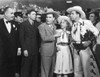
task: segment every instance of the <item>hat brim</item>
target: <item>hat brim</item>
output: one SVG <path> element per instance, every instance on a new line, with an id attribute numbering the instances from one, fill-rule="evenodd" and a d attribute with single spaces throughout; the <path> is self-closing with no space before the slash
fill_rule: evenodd
<path id="1" fill-rule="evenodd" d="M 44 13 L 44 15 L 53 14 L 56 19 L 60 16 L 59 15 L 57 12 L 46 12 L 48 13 Z"/>
<path id="2" fill-rule="evenodd" d="M 72 7 L 66 10 L 68 11 L 66 12 L 71 13 L 72 11 L 76 11 L 80 13 L 81 14 L 81 18 L 86 18 L 85 12 L 82 10 L 78 8 Z"/>

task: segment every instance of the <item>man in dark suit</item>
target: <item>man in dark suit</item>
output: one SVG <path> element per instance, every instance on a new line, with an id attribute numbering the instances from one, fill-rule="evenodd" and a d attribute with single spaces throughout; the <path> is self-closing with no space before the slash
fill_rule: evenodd
<path id="1" fill-rule="evenodd" d="M 21 70 L 21 64 L 22 58 L 21 49 L 20 40 L 19 43 L 19 44 L 17 56 L 17 60 L 16 63 L 17 61 L 16 66 L 16 74 L 14 74 L 18 77 L 19 77 Z M 14 15 L 15 16 L 14 20 L 14 24 L 18 25 L 17 26 L 18 32 L 18 37 L 19 35 L 19 30 L 20 26 L 23 21 L 23 16 L 22 12 L 15 12 Z M 19 36 L 18 39 L 19 40 Z"/>
<path id="2" fill-rule="evenodd" d="M 38 32 L 37 26 L 38 28 L 38 23 L 35 21 L 36 13 L 33 9 L 28 9 L 27 14 L 28 20 L 24 21 L 21 25 L 20 30 L 20 39 L 23 53 L 22 51 L 23 54 L 22 59 L 21 77 L 37 77 L 38 73 L 38 43 L 36 42 L 38 42 L 37 38 L 38 40 L 37 36 Z"/>
<path id="3" fill-rule="evenodd" d="M 10 7 L 6 7 L 4 11 L 4 18 L 0 20 L 0 77 L 15 77 L 16 62 L 16 58 L 17 54 L 15 53 L 17 53 L 18 45 L 18 38 L 17 40 L 18 37 L 17 32 L 17 28 L 15 24 L 14 24 L 12 20 L 13 20 L 14 16 L 14 9 Z"/>

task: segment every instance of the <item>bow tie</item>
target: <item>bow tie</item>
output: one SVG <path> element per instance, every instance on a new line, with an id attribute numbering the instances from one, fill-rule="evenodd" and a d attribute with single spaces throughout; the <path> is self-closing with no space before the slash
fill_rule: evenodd
<path id="1" fill-rule="evenodd" d="M 7 24 L 12 22 L 10 21 L 6 21 Z"/>

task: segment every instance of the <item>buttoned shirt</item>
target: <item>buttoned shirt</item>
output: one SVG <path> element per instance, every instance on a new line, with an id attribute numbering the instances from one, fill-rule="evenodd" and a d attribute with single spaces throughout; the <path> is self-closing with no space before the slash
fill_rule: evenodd
<path id="1" fill-rule="evenodd" d="M 8 22 L 7 21 L 4 17 L 4 22 L 8 32 L 10 33 L 11 31 L 11 24 L 12 23 Z"/>
<path id="2" fill-rule="evenodd" d="M 52 24 L 48 25 L 51 29 L 52 31 L 53 29 L 54 28 Z"/>

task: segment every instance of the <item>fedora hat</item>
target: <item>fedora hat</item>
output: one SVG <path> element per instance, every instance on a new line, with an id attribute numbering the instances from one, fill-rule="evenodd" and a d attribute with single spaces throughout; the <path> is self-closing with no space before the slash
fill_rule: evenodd
<path id="1" fill-rule="evenodd" d="M 62 20 L 66 20 L 71 26 L 71 22 L 69 17 L 67 16 L 59 16 L 57 20 L 59 24 L 60 24 Z"/>
<path id="2" fill-rule="evenodd" d="M 44 14 L 46 15 L 49 14 L 53 14 L 55 18 L 58 18 L 59 16 L 59 14 L 51 8 L 48 8 Z"/>
<path id="3" fill-rule="evenodd" d="M 93 9 L 87 14 L 90 14 L 94 13 L 95 15 L 100 13 L 95 9 Z"/>
<path id="4" fill-rule="evenodd" d="M 45 13 L 45 11 L 43 10 L 38 10 L 37 13 L 37 15 L 41 15 Z"/>
<path id="5" fill-rule="evenodd" d="M 27 10 L 26 15 L 27 15 L 33 11 L 36 12 L 38 11 L 35 11 L 35 9 L 31 7 L 27 7 Z"/>
<path id="6" fill-rule="evenodd" d="M 82 19 L 86 18 L 86 14 L 85 13 L 80 6 L 74 6 L 67 9 L 68 14 L 69 13 L 73 11 L 76 11 L 80 13 L 81 14 L 81 18 L 84 18 Z"/>

